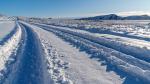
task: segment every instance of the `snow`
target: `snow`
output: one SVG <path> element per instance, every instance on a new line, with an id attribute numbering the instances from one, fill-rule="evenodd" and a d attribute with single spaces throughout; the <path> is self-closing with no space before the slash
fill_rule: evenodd
<path id="1" fill-rule="evenodd" d="M 143 20 L 138 21 L 136 20 L 120 20 L 122 21 L 118 20 L 117 21 L 115 20 L 111 21 L 107 20 L 101 21 L 93 21 L 95 22 L 91 21 L 80 20 L 64 19 L 50 19 L 52 20 L 44 21 L 34 21 L 34 20 L 31 22 L 37 22 L 46 24 L 50 24 L 58 26 L 68 27 L 72 29 L 79 29 L 88 31 L 92 32 L 103 33 L 118 35 L 126 37 L 135 38 L 148 39 L 150 36 L 149 31 L 150 33 L 150 29 L 149 26 L 150 20 L 145 20 L 147 21 Z"/>
<path id="2" fill-rule="evenodd" d="M 98 53 L 98 57 L 100 53 L 101 56 L 98 58 L 103 58 L 110 64 L 108 65 L 112 65 L 116 67 L 120 70 L 131 76 L 136 77 L 138 79 L 139 77 L 140 81 L 142 79 L 144 81 L 150 81 L 149 76 L 149 74 L 146 76 L 145 72 L 146 73 L 148 73 L 149 73 L 149 72 L 150 64 L 144 61 L 134 57 L 135 56 L 127 55 L 126 54 L 116 51 L 116 50 L 105 47 L 105 44 L 104 47 L 101 43 L 101 45 L 97 45 L 98 40 L 99 41 L 98 39 L 91 36 L 90 35 L 79 32 L 77 32 L 81 30 L 75 30 L 62 27 L 50 26 L 49 29 L 45 27 L 42 27 L 45 29 L 52 32 L 66 40 L 76 45 L 80 48 L 84 50 L 83 51 L 87 49 L 87 52 L 91 53 L 93 55 L 96 53 Z M 104 43 L 108 41 L 106 41 L 102 40 Z M 137 72 L 135 70 L 136 68 Z M 96 42 L 96 43 L 92 43 L 95 42 Z M 114 44 L 109 44 L 112 45 Z"/>
<path id="3" fill-rule="evenodd" d="M 0 41 L 13 30 L 15 26 L 15 22 L 13 21 L 0 21 Z"/>
<path id="4" fill-rule="evenodd" d="M 98 83 L 105 84 L 120 84 L 122 81 L 119 76 L 118 76 L 113 72 L 106 72 L 106 66 L 100 66 L 100 63 L 96 61 L 90 59 L 88 54 L 81 52 L 77 49 L 65 42 L 53 34 L 44 30 L 37 28 L 36 27 L 37 32 L 42 40 L 42 43 L 46 45 L 49 45 L 49 48 L 54 47 L 58 52 L 57 54 L 61 55 L 59 57 L 59 58 L 67 62 L 67 65 L 69 62 L 69 64 L 65 70 L 65 72 L 68 76 L 73 82 L 75 84 L 100 84 Z M 54 50 L 50 49 L 48 50 L 52 51 Z M 51 54 L 50 56 L 52 56 Z"/>
<path id="5" fill-rule="evenodd" d="M 99 36 L 104 34 L 99 34 L 95 33 L 97 34 L 93 33 L 95 34 L 89 32 L 77 29 L 71 29 L 66 27 L 62 27 L 50 26 L 50 27 L 61 30 L 65 32 L 69 32 L 75 35 L 80 36 L 84 38 L 89 39 L 102 45 L 104 45 L 110 48 L 112 48 L 122 52 L 126 54 L 134 56 L 134 57 L 142 59 L 142 60 L 150 62 L 149 56 L 150 52 L 149 54 L 150 51 L 148 49 L 149 42 L 136 39 L 132 39 L 132 40 L 129 38 L 121 37 L 117 36 L 120 38 L 123 38 L 123 40 L 127 40 L 131 42 L 125 43 L 124 45 L 124 41 L 119 42 L 121 41 L 112 40 L 108 38 L 101 36 L 101 37 Z M 132 44 L 130 43 L 136 43 L 135 45 L 137 45 L 137 46 L 134 46 L 134 44 L 133 45 L 128 45 L 129 43 Z M 141 46 L 143 47 L 139 48 L 141 47 L 137 47 L 138 45 L 139 43 L 139 46 Z M 113 38 L 112 36 L 114 35 L 111 35 L 111 38 Z M 141 44 L 142 41 L 143 46 Z M 144 48 L 145 47 L 147 48 Z"/>
<path id="6" fill-rule="evenodd" d="M 67 78 L 64 72 L 64 70 L 67 66 L 68 63 L 61 60 L 59 58 L 60 55 L 59 55 L 54 47 L 53 48 L 51 44 L 49 44 L 49 41 L 45 39 L 43 39 L 43 35 L 41 38 L 41 35 L 38 33 L 37 33 L 41 41 L 43 48 L 45 52 L 46 64 L 47 70 L 50 76 L 50 79 L 51 77 L 53 83 L 56 84 L 73 84 L 72 81 Z M 36 27 L 28 24 L 24 22 L 21 22 L 29 26 L 37 31 L 40 31 L 38 30 L 36 29 L 40 29 Z"/>
<path id="7" fill-rule="evenodd" d="M 8 64 L 12 62 L 13 61 L 15 60 L 10 56 L 14 53 L 14 55 L 17 50 L 18 46 L 18 45 L 20 41 L 21 37 L 21 29 L 18 25 L 17 27 L 18 27 L 14 34 L 8 39 L 6 41 L 3 45 L 0 45 L 0 72 L 1 70 L 0 75 L 1 73 L 0 77 L 1 83 L 2 81 L 3 75 L 4 75 L 6 71 L 7 73 L 7 66 L 6 68 L 7 64 L 5 63 L 9 63 Z M 5 23 L 6 29 L 13 29 L 11 28 L 7 28 L 6 24 Z"/>
<path id="8" fill-rule="evenodd" d="M 55 20 L 38 18 L 26 19 L 33 24 L 21 21 L 17 22 L 10 20 L 0 20 L 0 38 L 0 83 L 13 84 L 25 83 L 48 84 L 149 84 L 150 82 L 150 30 L 149 21 L 141 22 L 143 21 L 133 21 L 135 22 L 127 21 L 115 21 L 113 22 L 109 21 L 95 22 L 75 20 Z"/>
<path id="9" fill-rule="evenodd" d="M 63 62 L 63 61 L 59 59 L 59 56 L 56 50 L 55 51 L 55 47 L 54 49 L 50 44 L 49 46 L 49 42 L 44 41 L 46 40 L 41 40 L 42 43 L 45 50 L 45 52 L 47 56 L 46 55 L 47 61 L 47 65 L 48 63 L 47 68 L 49 73 L 51 77 L 51 78 L 55 84 L 73 84 L 72 81 L 67 78 L 66 77 L 65 72 L 64 74 L 64 69 L 67 67 L 68 63 L 67 62 Z"/>

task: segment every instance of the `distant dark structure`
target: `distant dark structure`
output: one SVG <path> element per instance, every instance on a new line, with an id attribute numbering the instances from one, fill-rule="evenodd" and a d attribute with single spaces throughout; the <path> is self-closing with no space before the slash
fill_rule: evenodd
<path id="1" fill-rule="evenodd" d="M 146 15 L 138 15 L 140 16 L 137 15 L 133 16 L 129 16 L 125 17 L 119 16 L 115 14 L 111 14 L 107 15 L 104 15 L 92 17 L 83 18 L 77 19 L 80 20 L 92 20 L 96 21 L 103 20 L 150 20 L 150 16 Z"/>

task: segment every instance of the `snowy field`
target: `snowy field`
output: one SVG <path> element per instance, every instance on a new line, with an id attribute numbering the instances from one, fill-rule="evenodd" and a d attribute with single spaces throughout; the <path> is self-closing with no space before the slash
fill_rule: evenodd
<path id="1" fill-rule="evenodd" d="M 24 19 L 16 21 L 0 21 L 0 84 L 150 84 L 150 21 L 98 21 L 100 22 L 78 20 L 66 19 Z"/>
<path id="2" fill-rule="evenodd" d="M 15 26 L 15 22 L 13 21 L 0 21 L 0 41 L 2 41 L 5 37 L 6 36 L 13 30 Z"/>

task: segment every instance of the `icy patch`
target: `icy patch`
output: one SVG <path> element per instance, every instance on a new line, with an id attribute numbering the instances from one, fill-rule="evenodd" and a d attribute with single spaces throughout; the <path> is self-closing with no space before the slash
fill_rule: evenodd
<path id="1" fill-rule="evenodd" d="M 4 75 L 6 70 L 7 70 L 6 65 L 7 62 L 8 64 L 13 61 L 16 59 L 14 59 L 11 57 L 9 57 L 13 54 L 11 53 L 16 54 L 15 52 L 17 51 L 18 45 L 21 39 L 21 34 L 22 32 L 20 26 L 18 26 L 18 27 L 15 34 L 9 39 L 3 44 L 5 45 L 0 45 L 0 72 L 1 70 L 0 75 L 0 80 L 3 80 L 1 78 L 3 77 L 3 73 Z"/>

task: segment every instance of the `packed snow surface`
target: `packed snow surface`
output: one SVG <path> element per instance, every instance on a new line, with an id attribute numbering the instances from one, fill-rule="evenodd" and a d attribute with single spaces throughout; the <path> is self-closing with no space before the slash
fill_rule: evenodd
<path id="1" fill-rule="evenodd" d="M 52 47 L 56 48 L 57 52 L 58 50 L 59 57 L 57 57 L 61 60 L 60 63 L 61 64 L 67 65 L 65 70 L 66 76 L 70 78 L 74 84 L 100 84 L 98 83 L 105 84 L 118 84 L 122 83 L 122 81 L 119 76 L 118 76 L 113 72 L 106 72 L 106 66 L 100 66 L 102 65 L 98 62 L 90 59 L 88 54 L 81 52 L 77 49 L 72 46 L 66 42 L 65 42 L 58 37 L 51 33 L 47 31 L 37 28 L 37 32 L 38 32 L 40 36 L 43 41 L 43 44 L 46 44 Z M 65 62 L 65 64 L 62 61 L 63 59 Z"/>

